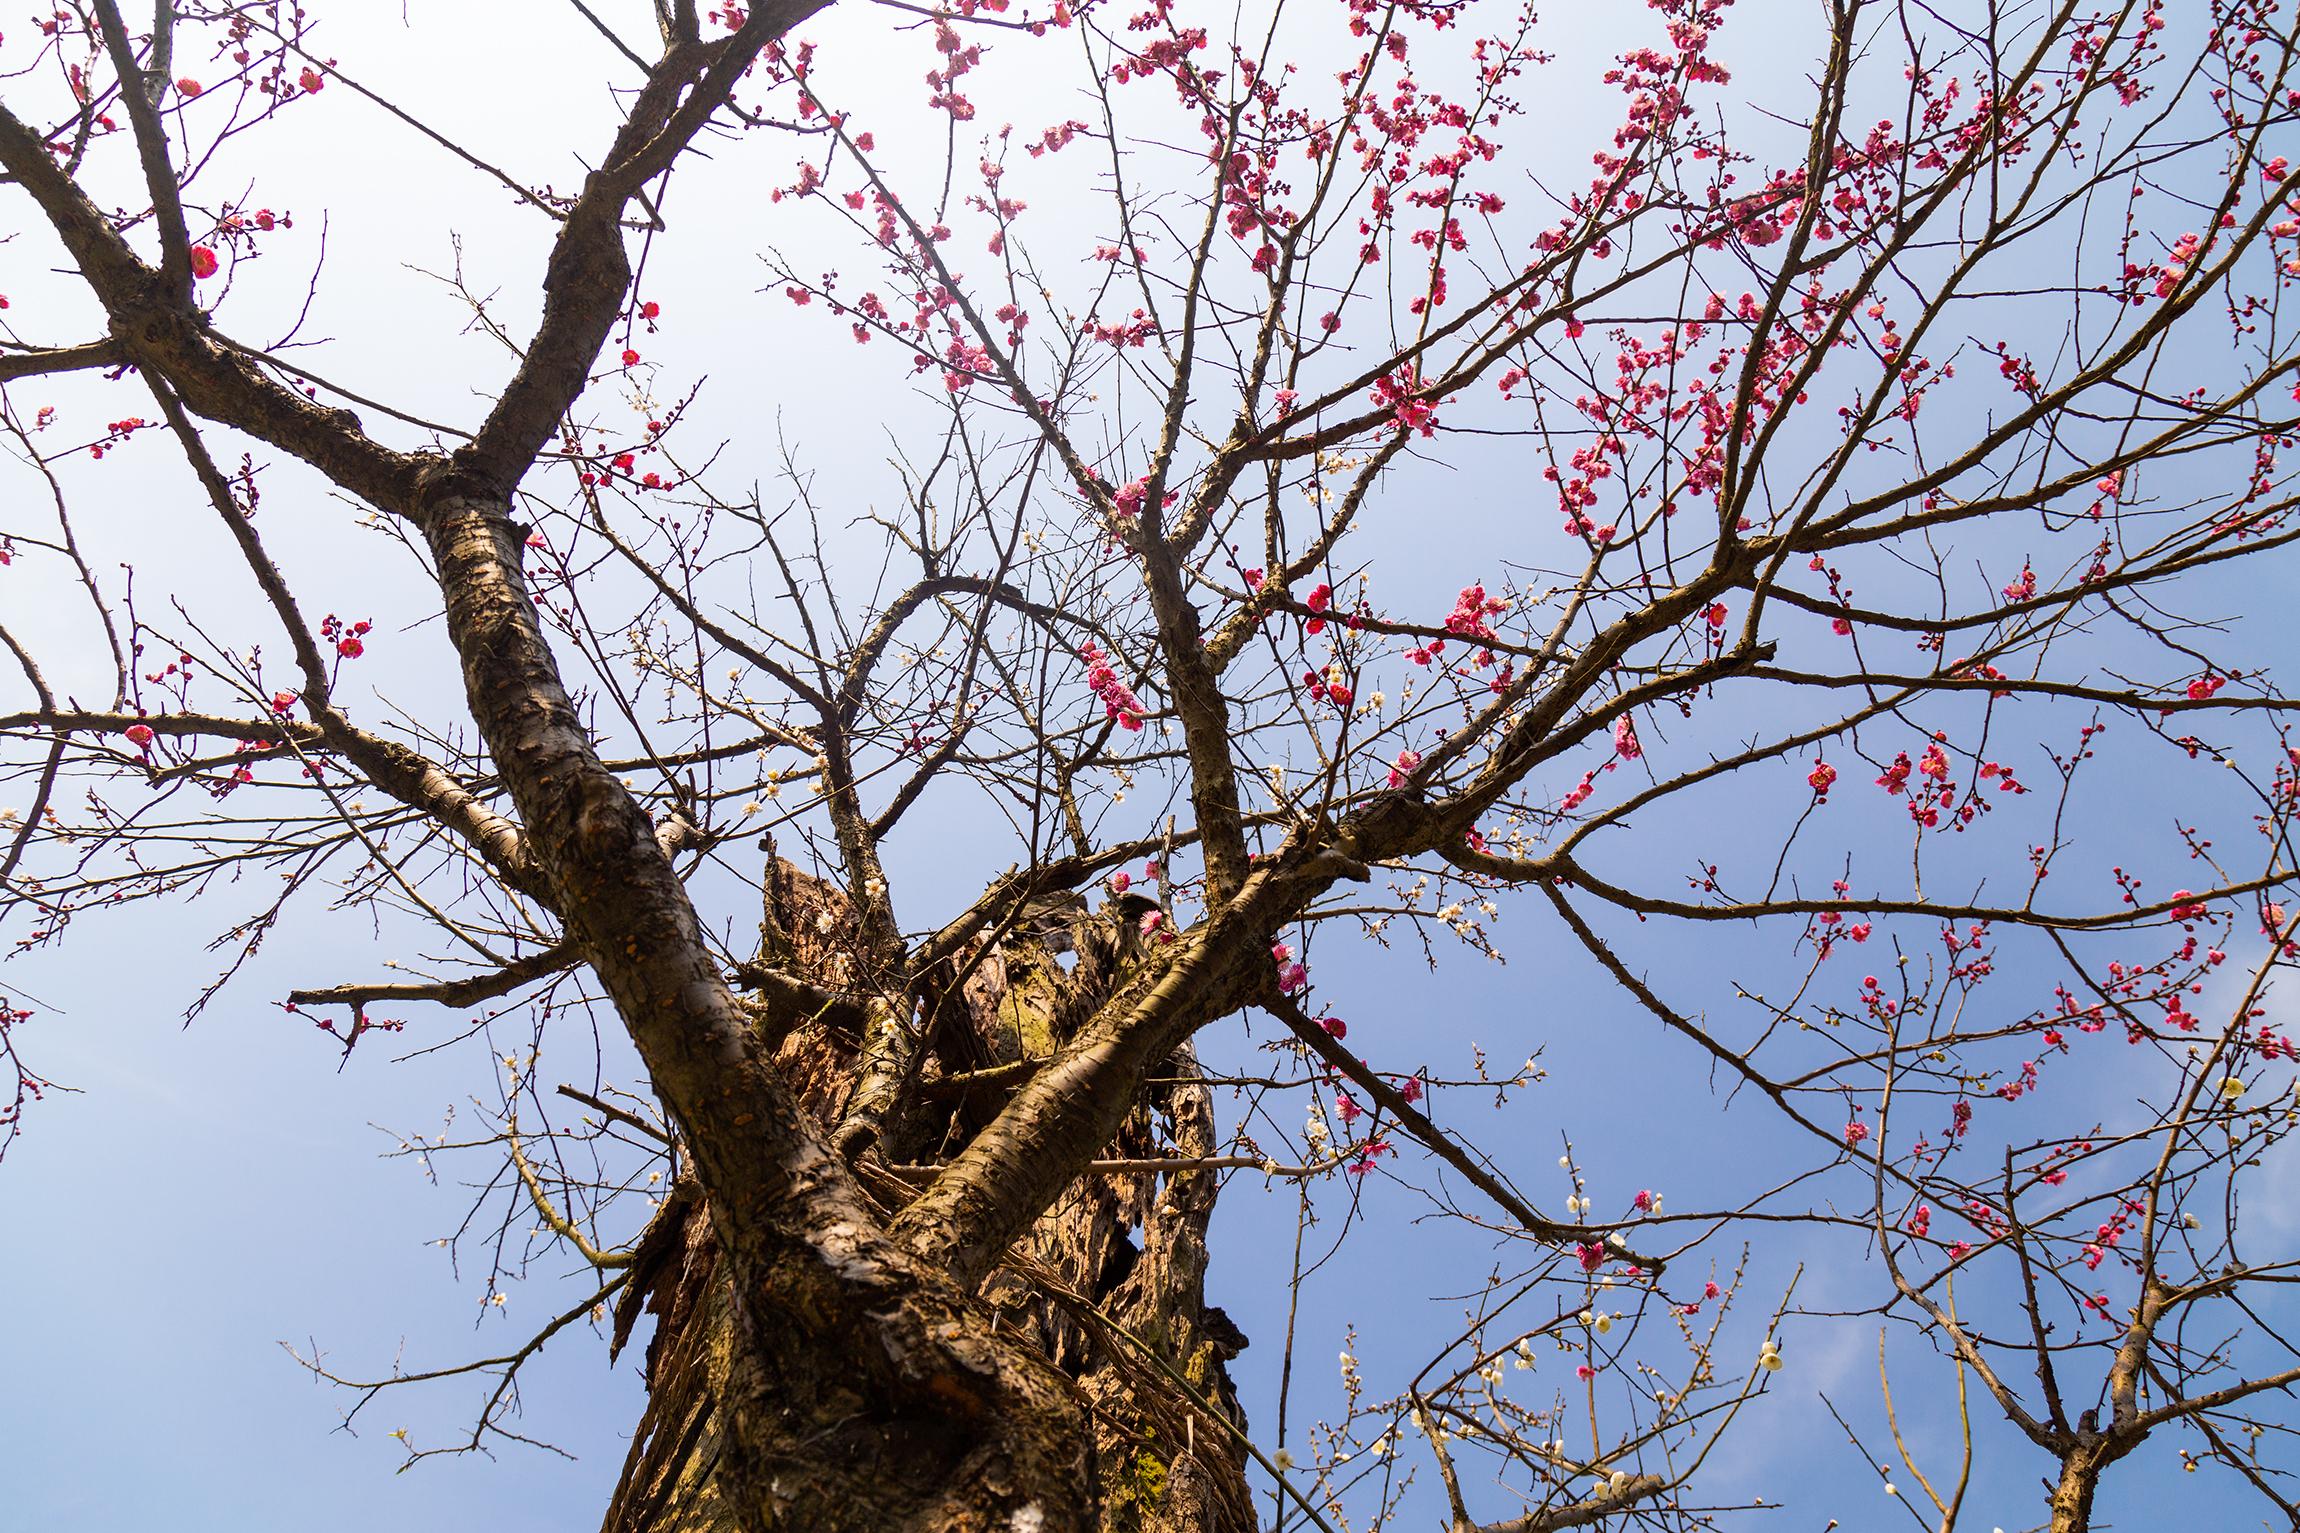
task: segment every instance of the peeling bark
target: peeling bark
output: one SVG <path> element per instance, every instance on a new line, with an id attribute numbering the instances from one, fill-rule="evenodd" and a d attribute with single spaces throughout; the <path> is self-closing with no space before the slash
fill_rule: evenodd
<path id="1" fill-rule="evenodd" d="M 1245 1340 L 1204 1298 L 1205 1230 L 1217 1191 L 1212 1173 L 1180 1173 L 1159 1185 L 1146 1176 L 1084 1176 L 1038 1219 L 1011 1259 L 984 1282 L 976 1323 L 1050 1363 L 1091 1425 L 1080 1424 L 1078 1444 L 1089 1460 L 1069 1524 L 1110 1533 L 1230 1533 L 1253 1526 L 1240 1448 L 1224 1421 L 1242 1424 L 1225 1366 Z M 743 1525 L 730 1487 L 738 1450 L 730 1398 L 742 1386 L 740 1321 L 705 1199 L 688 1182 L 642 1246 L 617 1317 L 618 1345 L 643 1310 L 657 1321 L 647 1352 L 648 1404 L 604 1525 L 604 1533 L 729 1533 Z M 1124 926 L 1077 910 L 1067 929 L 1042 923 L 983 954 L 947 1005 L 923 1087 L 958 1074 L 1043 1060 L 1091 1011 L 1121 968 Z M 854 946 L 862 932 L 839 890 L 778 860 L 769 873 L 761 959 L 839 994 L 863 975 Z M 1116 1155 L 1208 1155 L 1217 1147 L 1210 1095 L 1185 1049 L 1162 1085 L 1145 1090 L 1111 1148 Z M 813 1021 L 780 1041 L 773 1064 L 825 1134 L 843 1115 L 863 1058 L 862 1041 Z M 908 1149 L 973 1132 L 998 1104 L 966 1090 L 919 1090 Z M 897 1205 L 912 1189 L 879 1168 L 870 1184 Z M 1145 1345 L 1193 1384 L 1183 1392 L 1139 1348 Z M 1071 968 L 1056 959 L 1065 945 L 1077 953 Z"/>

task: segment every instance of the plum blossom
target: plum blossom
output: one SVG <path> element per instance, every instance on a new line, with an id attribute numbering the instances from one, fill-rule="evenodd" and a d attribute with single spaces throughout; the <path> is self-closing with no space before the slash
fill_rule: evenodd
<path id="1" fill-rule="evenodd" d="M 1093 642 L 1089 641 L 1080 648 L 1080 656 L 1088 665 L 1087 682 L 1096 697 L 1104 703 L 1107 717 L 1115 720 L 1127 731 L 1138 731 L 1143 727 L 1146 710 L 1140 700 L 1120 680 L 1106 657 Z"/>
<path id="2" fill-rule="evenodd" d="M 1286 943 L 1276 943 L 1271 950 L 1272 961 L 1276 967 L 1279 988 L 1286 993 L 1294 993 L 1307 987 L 1308 973 L 1305 965 L 1295 959 L 1292 949 Z"/>

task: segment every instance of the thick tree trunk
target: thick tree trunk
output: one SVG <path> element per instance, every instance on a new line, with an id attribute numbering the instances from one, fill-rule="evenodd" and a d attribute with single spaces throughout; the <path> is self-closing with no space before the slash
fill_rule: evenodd
<path id="1" fill-rule="evenodd" d="M 941 1268 L 889 1234 L 884 1211 L 834 1152 L 756 1032 L 758 1013 L 738 1002 L 712 958 L 672 858 L 678 827 L 657 827 L 598 756 L 543 640 L 519 565 L 524 539 L 500 498 L 449 480 L 422 515 L 472 708 L 520 814 L 544 889 L 623 1019 L 685 1146 L 727 1274 L 728 1347 L 712 1398 L 724 1445 L 711 1472 L 745 1529 L 928 1533 L 1086 1530 L 1089 1429 L 1074 1389 L 1033 1349 L 982 1324 L 982 1308 Z M 797 1015 L 788 1005 L 765 1008 L 788 1025 Z"/>
<path id="2" fill-rule="evenodd" d="M 1043 1355 L 1072 1385 L 1092 1424 L 1087 1499 L 1074 1524 L 1108 1533 L 1243 1533 L 1253 1522 L 1235 1428 L 1243 1425 L 1225 1368 L 1245 1340 L 1204 1297 L 1206 1230 L 1217 1192 L 1213 1173 L 1085 1175 L 1040 1219 L 1012 1257 L 983 1284 L 978 1323 Z M 647 1354 L 648 1403 L 604 1524 L 604 1533 L 733 1533 L 742 1526 L 726 1471 L 745 1449 L 725 1404 L 743 1363 L 733 1298 L 702 1196 L 684 1182 L 643 1244 L 616 1320 L 618 1348 L 643 1309 L 657 1321 Z M 1087 916 L 1081 908 L 1045 919 L 981 955 L 959 994 L 943 996 L 922 1078 L 879 1149 L 917 1159 L 955 1148 L 999 1106 L 1005 1086 L 1046 1056 L 1106 992 L 1125 959 L 1122 920 Z M 851 911 L 837 890 L 777 860 L 769 872 L 763 958 L 826 990 L 854 996 L 862 984 Z M 1204 1157 L 1217 1151 L 1211 1096 L 1186 1048 L 1142 1095 L 1110 1156 Z M 851 1109 L 863 1040 L 813 1023 L 781 1040 L 774 1063 L 810 1114 L 829 1133 Z M 865 1178 L 891 1217 L 914 1188 L 866 1158 Z M 795 1424 L 781 1434 L 800 1452 L 807 1434 Z"/>

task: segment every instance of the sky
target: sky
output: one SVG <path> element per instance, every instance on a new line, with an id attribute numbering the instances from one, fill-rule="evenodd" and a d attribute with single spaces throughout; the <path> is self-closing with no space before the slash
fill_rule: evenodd
<path id="1" fill-rule="evenodd" d="M 461 1384 L 388 1392 L 343 1423 L 358 1397 L 314 1380 L 288 1349 L 354 1378 L 440 1366 L 506 1349 L 583 1291 L 556 1259 L 498 1281 L 474 1241 L 448 1252 L 480 1160 L 394 1154 L 409 1136 L 468 1124 L 500 1039 L 427 1055 L 416 1029 L 348 1059 L 272 1003 L 290 987 L 369 975 L 404 936 L 310 908 L 293 911 L 219 1001 L 185 1022 L 228 900 L 137 907 L 0 968 L 0 989 L 41 1003 L 25 1047 L 60 1086 L 0 1168 L 0 1445 L 10 1476 L 0 1529 L 261 1528 L 324 1520 L 351 1533 L 422 1524 L 558 1530 L 598 1516 L 639 1408 L 636 1350 L 611 1367 L 599 1335 L 572 1327 L 523 1374 L 521 1429 L 559 1446 L 430 1460 L 401 1475 L 391 1431 L 432 1446 L 469 1427 L 474 1394 Z M 434 420 L 471 421 L 505 361 L 439 277 L 457 271 L 516 335 L 532 324 L 547 229 L 344 86 L 372 81 L 491 159 L 566 188 L 582 174 L 565 146 L 604 142 L 614 55 L 563 6 L 529 0 L 478 7 L 407 0 L 403 6 L 312 4 L 344 79 L 301 109 L 307 127 L 232 146 L 217 174 L 294 213 L 304 237 L 273 246 L 294 281 L 258 264 L 227 312 L 235 333 L 270 338 L 296 323 L 311 265 L 326 253 L 304 331 L 327 378 Z M 1464 1074 L 1475 1049 L 1507 1064 L 1537 1051 L 1549 1077 L 1500 1115 L 1462 1098 L 1445 1104 L 1523 1185 L 1556 1202 L 1569 1190 L 1549 1166 L 1569 1146 L 1604 1201 L 1650 1186 L 1696 1208 L 1795 1151 L 1784 1127 L 1746 1103 L 1725 1114 L 1726 1087 L 1596 973 L 1531 904 L 1510 904 L 1495 929 L 1508 960 L 1321 948 L 1317 979 L 1349 1014 L 1353 1045 Z M 864 500 L 890 492 L 881 465 L 917 408 L 773 293 L 753 253 L 797 238 L 764 190 L 788 172 L 774 144 L 714 143 L 710 171 L 682 178 L 647 270 L 667 323 L 645 346 L 673 376 L 708 377 L 697 429 L 728 435 L 771 477 L 771 441 L 793 442 L 809 470 Z M 1291 1316 L 1284 1281 L 1295 1245 L 1295 1194 L 1234 1177 L 1216 1219 L 1211 1293 L 1255 1343 L 1233 1367 L 1258 1439 L 1271 1430 L 1288 1321 L 1297 1337 L 1289 1409 L 1295 1424 L 1336 1410 L 1345 1337 L 1377 1394 L 1423 1360 L 1485 1271 L 1515 1260 L 1506 1243 L 1440 1219 L 1406 1186 L 1377 1174 L 1362 1185 L 1365 1228 L 1306 1281 Z M 1907 1517 L 1818 1401 L 1827 1392 L 1878 1448 L 1873 1321 L 1813 1319 L 1779 1331 L 1790 1363 L 1703 1481 L 1719 1502 L 1790 1504 L 1751 1526 L 1897 1528 Z M 264 530 L 314 609 L 380 616 L 369 675 L 380 701 L 421 713 L 451 695 L 454 672 L 416 572 L 322 486 L 279 469 Z M 164 443 L 146 440 L 72 474 L 90 505 L 99 568 L 131 560 L 154 586 L 199 593 L 252 633 L 254 590 L 212 537 Z M 1458 536 L 1433 540 L 1413 515 L 1373 527 L 1364 546 L 1389 598 L 1446 600 L 1463 578 L 1455 548 L 1512 526 L 1518 487 L 1499 476 L 1428 467 L 1400 475 L 1399 501 L 1445 508 Z M 1858 1309 L 1874 1300 L 1874 1274 L 1842 1246 L 1755 1240 L 1733 1348 L 1753 1356 L 1771 1303 L 1792 1280 L 1805 1310 Z M 2258 1514 L 2216 1475 L 2184 1476 L 2169 1438 L 2115 1471 L 2114 1514 L 2122 1526 L 2252 1526 Z M 0 249 L 17 323 L 44 339 L 76 337 L 91 321 L 31 229 Z M 2042 1455 L 1984 1423 L 1968 1528 L 2033 1527 Z M 978 884 L 986 836 L 949 820 L 891 850 L 895 882 L 955 903 Z M 1718 1016 L 1777 967 L 1733 933 L 1681 935 L 1646 961 L 1675 978 L 1704 975 Z M 1811 8 L 1773 0 L 1737 8 L 1743 92 L 1794 89 L 1807 57 L 1771 39 L 1806 35 Z M 1954 1451 L 1940 1368 L 1918 1368 L 1923 1340 L 1895 1332 L 1904 1426 L 1930 1463 Z M 862 104 L 911 76 L 875 79 L 882 14 L 854 6 L 809 26 Z M 1542 107 L 1574 122 L 1598 99 L 1582 81 L 1607 21 L 1591 7 L 1543 23 L 1562 59 Z M 0 594 L 7 621 L 49 638 L 67 686 L 86 623 L 55 591 L 16 581 Z M 2270 659 L 2292 654 L 2288 634 L 2245 616 L 2274 611 L 2267 577 L 2233 573 L 2205 595 Z M 1765 820 L 1710 805 L 1685 824 L 1640 824 L 1654 847 L 1757 845 Z M 2183 809 L 2179 783 L 2134 770 L 2113 800 L 2135 823 L 2164 824 Z M 1251 1063 L 1258 1036 L 1225 1026 L 1201 1042 L 1215 1068 Z M 1311 1251 L 1348 1225 L 1344 1190 L 1323 1190 Z M 97 419 L 117 387 L 84 379 L 57 393 Z M 647 7 L 628 0 L 599 10 L 641 40 Z M 1436 1526 L 1425 1457 L 1408 1526 Z M 2294 1235 L 2294 1195 L 2263 1211 L 2271 1231 Z M 604 1072 L 631 1081 L 637 1064 L 610 1036 Z M 2300 1195 L 2288 1163 L 2267 1184 Z M 11 28 L 0 69 L 27 46 Z"/>

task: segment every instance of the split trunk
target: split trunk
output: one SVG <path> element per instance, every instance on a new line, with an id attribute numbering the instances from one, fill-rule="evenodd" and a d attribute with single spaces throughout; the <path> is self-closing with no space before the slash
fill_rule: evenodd
<path id="1" fill-rule="evenodd" d="M 1082 1175 L 982 1285 L 963 1321 L 1026 1347 L 1050 1366 L 1078 1408 L 1046 1429 L 1078 1436 L 1086 1505 L 1047 1510 L 1046 1524 L 1121 1533 L 1243 1533 L 1254 1525 L 1244 1476 L 1243 1423 L 1225 1366 L 1246 1341 L 1205 1297 L 1206 1231 L 1217 1193 L 1214 1173 L 1123 1171 Z M 914 1448 L 908 1434 L 942 1431 L 942 1409 L 916 1413 L 836 1387 L 842 1356 L 856 1341 L 826 1328 L 755 1362 L 705 1200 L 692 1179 L 681 1178 L 642 1243 L 615 1324 L 618 1350 L 644 1311 L 656 1322 L 646 1350 L 648 1401 L 604 1524 L 604 1533 L 746 1533 L 742 1465 L 833 1454 L 886 1460 L 846 1465 L 847 1474 L 903 1476 Z M 777 859 L 770 868 L 760 961 L 856 1003 L 839 1015 L 893 1007 L 918 1042 L 885 1128 L 854 1166 L 890 1221 L 930 1172 L 994 1115 L 1006 1096 L 1107 995 L 1125 968 L 1134 934 L 1131 910 L 1058 907 L 959 962 L 947 990 L 914 996 L 872 994 L 852 909 L 837 889 Z M 1145 1083 L 1108 1159 L 1191 1159 L 1218 1151 L 1211 1095 L 1187 1046 Z M 821 1019 L 796 1028 L 775 1047 L 776 1068 L 827 1137 L 849 1119 L 865 1052 L 861 1034 Z M 819 1402 L 811 1420 L 734 1410 L 748 1368 L 821 1371 L 828 1386 L 771 1393 Z"/>

